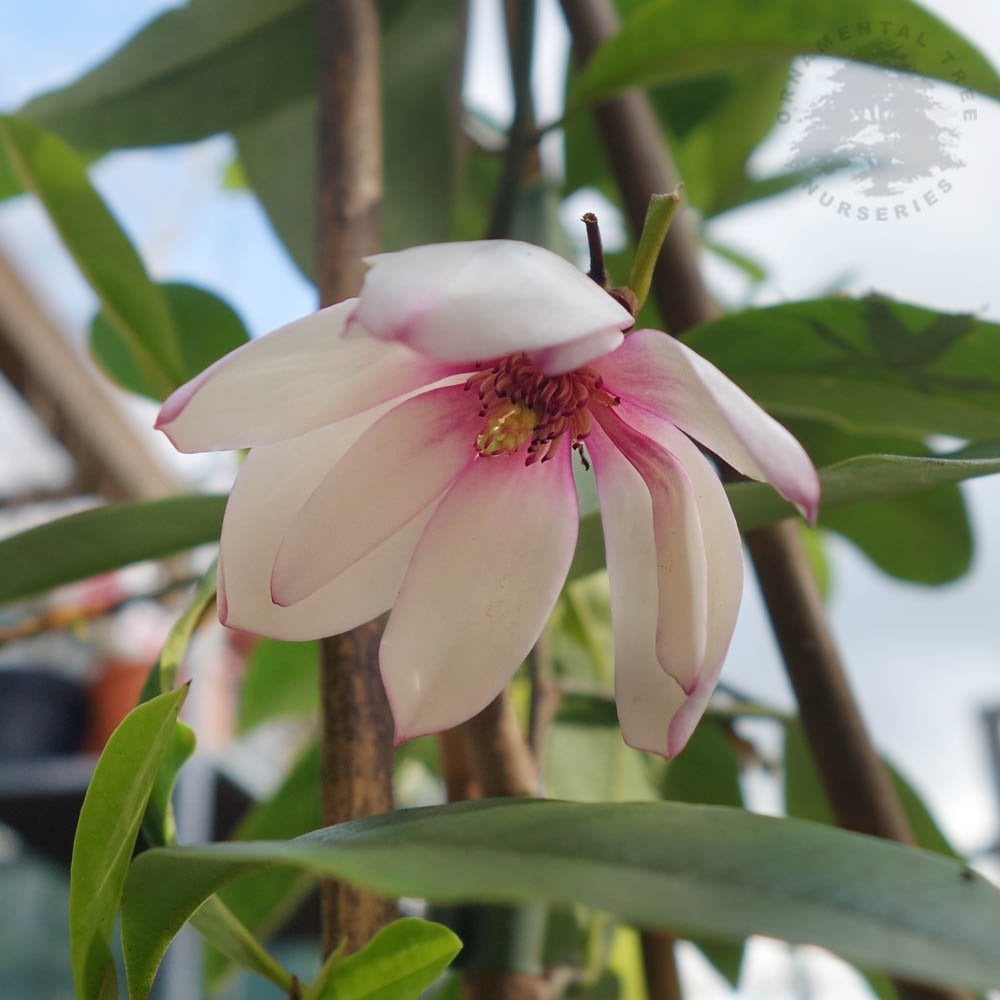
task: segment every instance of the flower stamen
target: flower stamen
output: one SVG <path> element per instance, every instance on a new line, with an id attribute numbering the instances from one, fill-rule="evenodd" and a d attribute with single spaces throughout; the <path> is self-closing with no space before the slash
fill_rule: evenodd
<path id="1" fill-rule="evenodd" d="M 485 427 L 476 440 L 476 450 L 483 457 L 517 453 L 525 444 L 525 464 L 529 465 L 550 460 L 556 454 L 563 439 L 568 436 L 572 446 L 580 455 L 585 467 L 590 468 L 581 446 L 593 427 L 592 405 L 616 406 L 621 400 L 604 388 L 603 377 L 586 367 L 560 375 L 549 376 L 538 370 L 525 353 L 516 353 L 500 360 L 488 369 L 477 371 L 466 380 L 465 390 L 475 390 L 481 403 L 479 416 L 485 418 Z"/>

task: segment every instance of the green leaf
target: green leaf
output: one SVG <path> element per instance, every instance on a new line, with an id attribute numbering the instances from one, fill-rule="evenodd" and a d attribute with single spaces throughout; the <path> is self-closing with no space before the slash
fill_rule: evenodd
<path id="1" fill-rule="evenodd" d="M 247 660 L 240 697 L 239 731 L 245 733 L 269 719 L 290 715 L 313 716 L 317 713 L 319 688 L 318 671 L 319 645 L 315 642 L 292 643 L 262 638 L 254 646 Z"/>
<path id="2" fill-rule="evenodd" d="M 288 839 L 314 829 L 321 823 L 320 802 L 320 768 L 318 747 L 314 742 L 301 755 L 275 793 L 252 808 L 231 835 L 232 840 Z M 218 898 L 240 922 L 257 936 L 265 938 L 279 928 L 294 911 L 315 884 L 315 878 L 312 874 L 291 868 L 274 867 L 251 875 L 224 888 Z M 229 951 L 225 956 L 218 951 L 209 950 L 205 957 L 206 981 L 212 991 L 219 989 L 232 969 Z"/>
<path id="3" fill-rule="evenodd" d="M 621 31 L 601 48 L 588 63 L 572 96 L 574 105 L 598 101 L 630 86 L 648 86 L 765 64 L 803 54 L 820 54 L 883 65 L 886 57 L 870 45 L 882 22 L 890 22 L 890 40 L 911 41 L 906 50 L 911 71 L 951 82 L 954 69 L 965 71 L 962 85 L 1000 99 L 1000 79 L 988 60 L 964 37 L 928 11 L 909 0 L 814 0 L 808 4 L 790 4 L 781 0 L 758 0 L 750 16 L 741 0 L 718 0 L 710 5 L 691 0 L 656 0 L 643 5 L 624 21 Z M 875 32 L 859 35 L 857 25 L 869 23 Z M 905 39 L 899 33 L 901 27 L 908 31 Z M 923 46 L 916 40 L 926 35 Z"/>
<path id="4" fill-rule="evenodd" d="M 455 0 L 410 0 L 383 17 L 382 60 L 385 192 L 381 206 L 384 250 L 449 239 L 456 178 L 450 90 L 459 42 Z M 300 97 L 233 127 L 246 180 L 259 198 L 277 234 L 305 276 L 314 277 L 315 210 L 318 116 L 314 87 Z M 311 51 L 295 58 L 312 58 Z"/>
<path id="5" fill-rule="evenodd" d="M 853 432 L 893 434 L 920 440 L 931 434 L 948 434 L 967 439 L 1000 439 L 1000 324 L 981 320 L 972 315 L 940 313 L 877 296 L 862 299 L 830 298 L 785 304 L 728 315 L 691 331 L 684 342 L 722 369 L 764 407 L 782 417 L 803 417 L 823 421 Z"/>
<path id="6" fill-rule="evenodd" d="M 743 807 L 743 798 L 740 783 L 740 763 L 735 748 L 735 737 L 728 721 L 708 716 L 698 725 L 683 752 L 667 764 L 662 785 L 663 797 L 674 801 Z M 745 951 L 745 942 L 721 942 L 701 938 L 692 942 L 735 990 L 739 980 Z"/>
<path id="7" fill-rule="evenodd" d="M 192 378 L 223 356 L 249 340 L 249 335 L 239 315 L 223 300 L 209 291 L 187 284 L 167 283 L 160 286 L 170 311 L 181 357 L 181 378 L 185 381 Z M 90 331 L 90 348 L 95 361 L 113 381 L 126 390 L 160 401 L 163 397 L 149 384 L 133 361 L 128 345 L 102 309 L 93 319 Z"/>
<path id="8" fill-rule="evenodd" d="M 315 224 L 318 113 L 315 93 L 311 92 L 298 100 L 285 104 L 266 115 L 253 119 L 234 129 L 240 163 L 248 186 L 259 200 L 276 234 L 304 276 L 314 281 L 316 228 Z"/>
<path id="9" fill-rule="evenodd" d="M 24 598 L 45 590 L 144 560 L 161 558 L 196 546 L 218 540 L 226 496 L 190 495 L 160 500 L 110 505 L 57 519 L 0 541 L 0 564 L 5 568 L 0 583 L 0 603 Z"/>
<path id="10" fill-rule="evenodd" d="M 988 987 L 1000 979 L 1000 892 L 950 858 L 802 821 L 765 817 L 723 807 L 672 803 L 584 804 L 535 801 L 479 801 L 396 813 L 322 830 L 290 842 L 226 844 L 149 851 L 134 861 L 126 889 L 123 916 L 124 957 L 131 984 L 148 983 L 173 935 L 207 895 L 238 876 L 275 864 L 297 866 L 318 875 L 346 878 L 388 896 L 419 896 L 442 902 L 464 901 L 581 903 L 607 910 L 639 926 L 666 926 L 680 934 L 703 934 L 731 940 L 758 933 L 825 946 L 855 963 L 930 982 Z"/>
<path id="11" fill-rule="evenodd" d="M 175 685 L 178 672 L 195 629 L 216 597 L 217 587 L 217 559 L 211 565 L 201 578 L 185 610 L 171 628 L 157 661 L 142 693 L 142 700 L 169 690 Z"/>
<path id="12" fill-rule="evenodd" d="M 961 527 L 949 534 L 957 552 L 944 556 L 928 554 L 929 558 L 886 552 L 890 536 L 880 541 L 870 537 L 869 528 L 839 514 L 857 505 L 898 500 L 961 481 L 1000 472 L 1000 442 L 981 442 L 946 456 L 861 455 L 820 470 L 821 492 L 820 523 L 857 532 L 858 538 L 870 543 L 880 565 L 908 579 L 919 577 L 929 582 L 954 578 L 948 574 L 964 571 L 968 549 Z M 741 530 L 748 531 L 798 514 L 795 509 L 766 484 L 745 482 L 725 486 Z M 583 517 L 569 580 L 573 580 L 605 568 L 605 558 L 599 513 Z M 907 525 L 896 525 L 895 532 L 903 531 L 942 503 L 934 499 L 927 504 L 917 503 L 901 509 L 918 513 L 908 515 Z M 954 518 L 954 508 L 949 506 L 949 516 Z"/>
<path id="13" fill-rule="evenodd" d="M 56 132 L 82 148 L 103 150 L 190 141 L 235 128 L 316 90 L 316 0 L 192 0 L 187 4 L 159 15 L 102 64 L 68 86 L 32 100 L 21 113 Z"/>
<path id="14" fill-rule="evenodd" d="M 961 492 L 957 486 L 951 485 L 903 496 L 867 501 L 822 513 L 820 524 L 848 538 L 886 572 L 902 579 L 928 584 L 938 584 L 956 579 L 967 570 L 971 562 L 973 548 L 972 533 Z M 881 453 L 909 454 L 918 457 L 932 457 L 932 452 L 922 444 L 888 436 L 853 435 L 826 424 L 809 421 L 793 420 L 786 425 L 804 445 L 817 466 L 827 466 L 859 455 Z"/>
<path id="15" fill-rule="evenodd" d="M 100 758 L 85 797 L 75 835 L 70 874 L 70 947 L 76 996 L 102 1000 L 118 1000 L 117 982 L 110 950 L 110 940 L 125 877 L 147 801 L 162 759 L 167 751 L 180 708 L 188 691 L 185 687 L 156 698 L 132 710 L 112 734 Z"/>
<path id="16" fill-rule="evenodd" d="M 790 816 L 825 824 L 832 825 L 833 819 L 812 754 L 799 721 L 793 718 L 785 721 L 785 747 L 784 752 L 785 800 L 786 812 Z M 886 762 L 892 781 L 899 796 L 917 842 L 920 847 L 954 858 L 960 857 L 940 829 L 915 789 L 894 767 Z"/>
<path id="17" fill-rule="evenodd" d="M 1000 472 L 1000 442 L 979 446 L 973 458 L 967 448 L 947 456 L 919 457 L 904 455 L 862 455 L 820 470 L 821 492 L 821 523 L 828 512 L 854 504 L 908 496 L 967 479 Z M 726 487 L 741 529 L 745 531 L 795 514 L 794 508 L 783 500 L 767 485 L 755 483 L 738 483 Z"/>
<path id="18" fill-rule="evenodd" d="M 104 311 L 124 343 L 145 381 L 164 396 L 182 382 L 182 370 L 175 332 L 165 298 L 159 288 L 150 281 L 140 257 L 125 234 L 88 179 L 86 168 L 76 153 L 60 139 L 28 121 L 8 116 L 0 116 L 0 138 L 24 186 L 38 197 L 70 253 L 101 302 Z"/>
<path id="19" fill-rule="evenodd" d="M 418 1000 L 424 990 L 437 980 L 461 949 L 462 943 L 452 931 L 440 924 L 414 918 L 405 918 L 393 922 L 383 929 L 360 951 L 329 963 L 319 978 L 305 991 L 304 1000 Z"/>

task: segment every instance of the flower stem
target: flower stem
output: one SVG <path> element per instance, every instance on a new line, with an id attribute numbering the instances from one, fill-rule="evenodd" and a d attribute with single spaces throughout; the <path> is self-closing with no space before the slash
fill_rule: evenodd
<path id="1" fill-rule="evenodd" d="M 650 198 L 638 246 L 627 284 L 636 297 L 636 313 L 642 308 L 649 293 L 658 259 L 672 221 L 680 203 L 679 185 L 672 191 L 665 194 L 653 194 Z"/>

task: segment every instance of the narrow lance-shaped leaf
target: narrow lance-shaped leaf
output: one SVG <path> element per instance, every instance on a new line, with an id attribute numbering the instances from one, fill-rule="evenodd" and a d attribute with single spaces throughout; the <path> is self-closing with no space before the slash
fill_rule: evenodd
<path id="1" fill-rule="evenodd" d="M 0 583 L 0 602 L 13 601 L 61 585 L 144 560 L 161 558 L 203 544 L 218 541 L 226 497 L 194 495 L 105 506 L 60 518 L 0 541 L 0 564 L 5 568 Z"/>
<path id="2" fill-rule="evenodd" d="M 32 100 L 20 112 L 86 149 L 108 149 L 190 141 L 232 129 L 315 89 L 315 0 L 194 0 L 159 15 L 101 64 L 70 85 Z"/>
<path id="3" fill-rule="evenodd" d="M 84 165 L 76 153 L 58 137 L 25 120 L 9 116 L 0 116 L 0 136 L 12 164 L 25 187 L 38 197 L 80 269 L 101 302 L 107 316 L 127 345 L 134 364 L 157 393 L 167 394 L 183 381 L 183 371 L 169 310 L 162 292 L 149 278 L 140 257 L 106 205 L 91 184 Z"/>
<path id="4" fill-rule="evenodd" d="M 597 101 L 631 85 L 649 86 L 685 78 L 698 77 L 802 54 L 821 54 L 893 67 L 887 48 L 870 44 L 882 37 L 889 42 L 905 45 L 910 71 L 970 88 L 1000 99 L 1000 78 L 986 57 L 967 38 L 912 0 L 815 0 L 807 4 L 790 4 L 783 0 L 758 0 L 750 13 L 740 0 L 717 0 L 709 5 L 693 0 L 661 0 L 644 4 L 624 21 L 621 31 L 592 57 L 571 97 L 575 105 Z"/>
<path id="5" fill-rule="evenodd" d="M 186 687 L 157 697 L 133 710 L 112 734 L 94 772 L 82 807 L 75 836 L 70 874 L 70 945 L 74 984 L 77 996 L 105 1000 L 117 1000 L 118 992 L 109 943 L 130 858 L 153 784 L 172 737 L 176 720 L 187 691 Z"/>
<path id="6" fill-rule="evenodd" d="M 666 926 L 678 933 L 737 939 L 756 933 L 825 946 L 862 967 L 881 967 L 909 978 L 987 988 L 1000 980 L 1000 892 L 957 862 L 930 853 L 805 822 L 760 816 L 724 807 L 655 803 L 600 805 L 525 801 L 468 803 L 407 811 L 341 825 L 284 843 L 230 844 L 147 852 L 134 862 L 126 891 L 123 918 L 124 951 L 131 984 L 150 980 L 171 938 L 207 895 L 238 876 L 274 864 L 298 866 L 322 875 L 348 879 L 388 896 L 412 895 L 440 902 L 460 901 L 581 903 L 610 911 L 640 926 Z"/>

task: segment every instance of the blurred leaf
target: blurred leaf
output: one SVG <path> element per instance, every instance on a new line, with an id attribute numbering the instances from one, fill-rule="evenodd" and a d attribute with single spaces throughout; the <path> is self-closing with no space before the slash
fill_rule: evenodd
<path id="1" fill-rule="evenodd" d="M 786 720 L 784 757 L 785 767 L 785 808 L 789 816 L 829 825 L 833 825 L 833 819 L 813 757 L 799 721 L 795 718 Z M 952 858 L 960 857 L 943 834 L 917 792 L 895 768 L 886 762 L 889 773 L 919 846 Z"/>
<path id="2" fill-rule="evenodd" d="M 57 586 L 99 574 L 139 561 L 161 558 L 202 544 L 218 541 L 226 496 L 191 495 L 160 500 L 110 505 L 56 519 L 0 541 L 0 561 L 5 571 L 0 581 L 0 603 L 20 599 Z"/>
<path id="3" fill-rule="evenodd" d="M 155 18 L 101 64 L 68 86 L 35 98 L 21 112 L 82 148 L 105 150 L 191 141 L 238 127 L 316 89 L 316 0 L 192 0 Z"/>
<path id="4" fill-rule="evenodd" d="M 181 379 L 186 382 L 220 358 L 248 341 L 249 336 L 240 317 L 227 303 L 211 292 L 191 285 L 176 283 L 160 284 L 171 315 L 181 357 Z M 148 382 L 134 363 L 126 343 L 103 309 L 93 319 L 90 331 L 90 348 L 95 361 L 113 381 L 126 390 L 160 401 L 163 397 Z"/>
<path id="5" fill-rule="evenodd" d="M 821 597 L 825 600 L 829 599 L 832 589 L 832 571 L 825 543 L 825 532 L 801 523 L 799 533 L 805 554 L 818 587 Z"/>
<path id="6" fill-rule="evenodd" d="M 140 257 L 90 182 L 82 161 L 72 149 L 55 136 L 26 121 L 8 116 L 0 116 L 0 138 L 24 186 L 38 197 L 67 248 L 101 302 L 103 308 L 147 384 L 154 387 L 158 394 L 166 395 L 183 381 L 179 350 L 170 313 L 161 290 L 150 281 Z"/>
<path id="7" fill-rule="evenodd" d="M 980 442 L 946 456 L 918 457 L 907 455 L 861 455 L 820 470 L 821 492 L 820 523 L 842 524 L 871 544 L 873 553 L 900 575 L 922 573 L 937 580 L 960 565 L 965 566 L 963 553 L 968 551 L 960 529 L 955 530 L 954 507 L 950 508 L 951 525 L 947 535 L 956 546 L 956 553 L 919 558 L 888 550 L 888 537 L 882 541 L 861 533 L 871 530 L 839 517 L 839 510 L 904 498 L 968 479 L 1000 472 L 1000 442 Z M 796 515 L 794 507 L 779 497 L 769 485 L 742 481 L 725 487 L 741 530 L 746 531 Z M 582 518 L 576 551 L 569 575 L 570 581 L 604 568 L 604 550 L 599 513 Z M 918 521 L 940 501 L 932 501 L 927 506 L 917 503 L 911 509 L 918 513 L 908 515 L 908 525 Z M 900 523 L 895 530 L 908 530 Z"/>
<path id="8" fill-rule="evenodd" d="M 725 261 L 738 269 L 755 285 L 767 279 L 767 271 L 759 262 L 729 245 L 707 238 L 704 242 L 705 247 Z"/>
<path id="9" fill-rule="evenodd" d="M 780 58 L 732 76 L 732 93 L 697 124 L 675 147 L 679 170 L 692 203 L 702 209 L 705 215 L 713 215 L 716 207 L 729 201 L 744 187 L 747 161 L 757 147 L 776 125 L 782 104 L 782 97 L 789 71 L 789 60 Z"/>
<path id="10" fill-rule="evenodd" d="M 271 719 L 289 715 L 314 716 L 318 710 L 317 695 L 319 690 L 318 669 L 319 645 L 315 642 L 292 643 L 264 638 L 256 642 L 247 660 L 240 697 L 239 730 L 244 733 Z"/>
<path id="11" fill-rule="evenodd" d="M 917 457 L 906 455 L 863 455 L 820 470 L 821 487 L 821 523 L 827 523 L 831 512 L 838 508 L 850 509 L 851 505 L 917 494 L 951 483 L 1000 472 L 1000 441 L 983 447 L 978 453 L 984 457 L 969 458 L 965 449 L 947 456 Z M 741 529 L 746 530 L 795 514 L 794 508 L 779 498 L 770 487 L 755 483 L 740 483 L 726 487 Z"/>
<path id="12" fill-rule="evenodd" d="M 230 840 L 278 840 L 297 836 L 321 825 L 319 747 L 312 742 L 299 757 L 277 790 L 268 798 L 255 805 L 241 821 L 231 836 Z M 294 912 L 315 885 L 315 877 L 309 873 L 291 868 L 274 867 L 251 875 L 223 889 L 216 899 L 247 928 L 259 937 L 266 938 L 280 927 Z M 218 990 L 235 969 L 231 956 L 209 947 L 205 954 L 205 978 L 210 991 Z"/>
<path id="13" fill-rule="evenodd" d="M 1000 439 L 1000 325 L 965 314 L 940 313 L 873 295 L 859 300 L 831 298 L 785 304 L 728 315 L 692 330 L 684 342 L 724 371 L 764 407 L 782 417 L 806 417 L 830 423 L 852 432 L 894 434 L 920 440 L 931 434 L 947 434 L 970 439 Z"/>
<path id="14" fill-rule="evenodd" d="M 962 495 L 956 484 L 913 494 L 863 502 L 821 513 L 820 525 L 847 537 L 884 571 L 898 578 L 926 584 L 939 584 L 956 579 L 969 569 L 973 550 L 972 532 Z M 888 436 L 853 435 L 832 426 L 811 421 L 792 420 L 786 424 L 803 444 L 817 466 L 827 466 L 857 455 L 884 453 L 908 454 L 918 457 L 932 457 L 932 452 L 922 444 Z"/>
<path id="15" fill-rule="evenodd" d="M 452 931 L 440 924 L 415 918 L 403 918 L 393 922 L 379 931 L 364 948 L 346 957 L 337 957 L 326 964 L 319 977 L 305 992 L 303 1000 L 417 1000 L 440 976 L 462 948 L 462 943 Z"/>
<path id="16" fill-rule="evenodd" d="M 314 93 L 310 93 L 243 124 L 234 130 L 241 165 L 248 186 L 260 202 L 280 240 L 304 276 L 314 280 L 315 231 L 318 110 Z"/>
<path id="17" fill-rule="evenodd" d="M 110 950 L 110 940 L 121 897 L 122 888 L 147 801 L 162 760 L 167 751 L 180 709 L 188 691 L 186 687 L 162 695 L 132 710 L 112 734 L 98 762 L 83 802 L 75 836 L 70 874 L 70 945 L 75 995 L 96 1000 L 118 1000 L 117 980 Z"/>
<path id="18" fill-rule="evenodd" d="M 625 19 L 620 32 L 601 47 L 589 62 L 571 96 L 572 106 L 599 101 L 629 86 L 647 86 L 747 67 L 754 68 L 801 54 L 811 53 L 892 66 L 879 49 L 866 46 L 869 35 L 860 40 L 854 31 L 838 32 L 839 25 L 876 24 L 887 21 L 908 28 L 907 38 L 926 35 L 934 44 L 907 48 L 910 70 L 950 82 L 953 63 L 966 73 L 962 85 L 1000 99 L 1000 80 L 989 61 L 964 37 L 921 6 L 908 0 L 813 0 L 808 4 L 789 4 L 783 0 L 759 0 L 748 17 L 746 5 L 737 0 L 718 0 L 710 5 L 693 0 L 655 0 L 642 6 Z"/>
<path id="19" fill-rule="evenodd" d="M 664 803 L 585 804 L 525 800 L 472 802 L 402 812 L 344 824 L 284 843 L 224 844 L 148 851 L 134 861 L 126 886 L 122 924 L 130 986 L 137 1000 L 142 1000 L 170 939 L 206 896 L 231 879 L 272 864 L 295 865 L 318 875 L 346 878 L 388 896 L 418 896 L 444 902 L 469 900 L 577 902 L 604 909 L 640 926 L 667 926 L 679 933 L 738 939 L 757 933 L 826 946 L 852 962 L 935 983 L 987 987 L 1000 979 L 1000 891 L 950 858 L 815 824 L 755 815 L 725 807 Z"/>
<path id="20" fill-rule="evenodd" d="M 456 188 L 450 90 L 459 39 L 454 0 L 408 0 L 383 15 L 382 61 L 385 191 L 382 203 L 383 248 L 388 251 L 417 244 L 448 240 L 451 227 L 451 207 Z M 260 200 L 278 235 L 306 278 L 314 278 L 315 208 L 318 117 L 314 88 L 307 89 L 300 97 L 233 127 L 246 180 Z M 311 53 L 297 54 L 296 59 L 309 61 Z"/>
<path id="21" fill-rule="evenodd" d="M 146 701 L 157 694 L 164 693 L 175 686 L 178 673 L 194 631 L 216 596 L 217 586 L 217 560 L 213 560 L 194 590 L 187 606 L 170 630 L 159 657 L 145 684 L 140 699 Z"/>
<path id="22" fill-rule="evenodd" d="M 734 737 L 729 724 L 717 718 L 705 717 L 697 727 L 682 753 L 667 764 L 662 786 L 663 797 L 674 801 L 743 807 L 743 798 L 740 783 L 740 762 L 734 747 Z M 724 942 L 694 938 L 692 942 L 735 990 L 739 980 L 745 951 L 745 942 Z"/>

